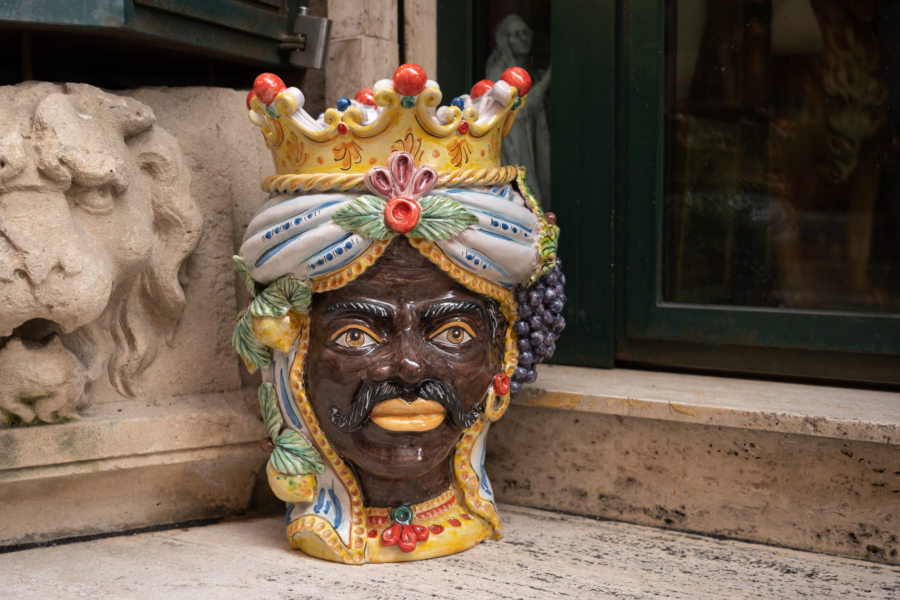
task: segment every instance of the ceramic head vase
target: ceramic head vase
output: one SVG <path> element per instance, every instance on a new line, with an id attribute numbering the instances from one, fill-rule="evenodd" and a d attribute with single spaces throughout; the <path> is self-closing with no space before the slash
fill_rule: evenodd
<path id="1" fill-rule="evenodd" d="M 234 263 L 253 299 L 235 326 L 234 345 L 248 367 L 264 369 L 259 398 L 271 439 L 267 476 L 274 493 L 287 503 L 286 527 L 290 544 L 313 556 L 352 564 L 414 560 L 455 553 L 502 533 L 484 463 L 487 427 L 505 413 L 512 394 L 536 377 L 535 365 L 550 355 L 563 324 L 563 281 L 556 256 L 557 228 L 529 194 L 521 168 L 500 165 L 500 144 L 526 100 L 531 81 L 524 69 L 510 68 L 498 82 L 479 82 L 471 92 L 438 109 L 442 93 L 418 65 L 402 65 L 392 77 L 339 102 L 315 120 L 303 110 L 304 96 L 272 74 L 260 75 L 247 99 L 251 118 L 260 128 L 275 160 L 277 174 L 262 181 L 270 197 L 253 218 Z"/>

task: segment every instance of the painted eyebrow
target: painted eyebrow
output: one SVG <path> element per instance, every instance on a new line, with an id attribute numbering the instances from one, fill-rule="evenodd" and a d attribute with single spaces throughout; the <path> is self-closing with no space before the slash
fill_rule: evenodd
<path id="1" fill-rule="evenodd" d="M 344 301 L 331 304 L 325 309 L 324 314 L 360 313 L 382 319 L 390 319 L 393 315 L 391 310 L 380 304 L 364 301 Z"/>
<path id="2" fill-rule="evenodd" d="M 442 317 L 448 314 L 460 312 L 470 312 L 475 313 L 482 317 L 485 316 L 484 308 L 477 302 L 470 300 L 461 300 L 457 301 L 446 301 L 431 305 L 423 311 L 422 318 L 428 320 Z"/>

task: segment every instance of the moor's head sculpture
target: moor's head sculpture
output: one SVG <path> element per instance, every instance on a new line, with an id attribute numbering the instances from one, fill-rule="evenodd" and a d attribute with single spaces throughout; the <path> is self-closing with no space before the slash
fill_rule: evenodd
<path id="1" fill-rule="evenodd" d="M 501 527 L 484 467 L 486 430 L 507 411 L 511 395 L 536 378 L 535 365 L 551 354 L 564 322 L 561 313 L 565 299 L 556 254 L 557 228 L 530 195 L 521 168 L 500 165 L 500 144 L 526 100 L 531 80 L 523 69 L 515 69 L 440 108 L 440 88 L 416 65 L 403 65 L 388 79 L 345 99 L 315 120 L 303 110 L 303 94 L 269 73 L 260 76 L 248 98 L 251 119 L 259 125 L 275 160 L 277 173 L 262 182 L 271 195 L 251 221 L 235 265 L 253 299 L 238 320 L 233 343 L 248 367 L 265 369 L 259 395 L 273 450 L 266 471 L 274 493 L 287 503 L 287 532 L 291 545 L 317 557 L 348 563 L 404 561 L 446 555 L 500 535 Z"/>
<path id="2" fill-rule="evenodd" d="M 133 395 L 137 376 L 153 361 L 159 339 L 172 336 L 184 308 L 181 265 L 198 244 L 203 220 L 190 195 L 190 176 L 175 138 L 155 125 L 153 110 L 141 103 L 84 84 L 25 83 L 0 89 L 0 349 L 0 424 L 33 424 L 70 419 L 87 403 L 88 386 L 105 379 L 123 396 Z"/>

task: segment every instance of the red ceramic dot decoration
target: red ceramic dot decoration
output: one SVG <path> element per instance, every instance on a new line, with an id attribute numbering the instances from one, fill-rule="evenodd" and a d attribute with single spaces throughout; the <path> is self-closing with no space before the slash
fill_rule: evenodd
<path id="1" fill-rule="evenodd" d="M 458 127 L 458 129 L 459 133 L 464 135 L 468 132 L 469 128 L 469 124 L 465 121 L 461 121 Z"/>
<path id="2" fill-rule="evenodd" d="M 372 88 L 363 88 L 357 92 L 354 99 L 358 102 L 365 105 L 371 106 L 375 106 L 374 95 Z"/>
<path id="3" fill-rule="evenodd" d="M 476 99 L 482 96 L 490 90 L 493 86 L 494 82 L 488 79 L 483 79 L 475 84 L 472 88 L 470 93 L 471 99 Z"/>
<path id="4" fill-rule="evenodd" d="M 252 109 L 251 108 L 251 102 L 254 97 L 255 97 L 255 93 L 252 89 L 247 95 L 246 100 L 246 105 L 248 110 Z"/>
<path id="5" fill-rule="evenodd" d="M 423 68 L 416 64 L 403 64 L 396 69 L 392 78 L 395 92 L 403 96 L 416 96 L 424 90 L 427 81 L 427 77 Z"/>
<path id="6" fill-rule="evenodd" d="M 493 388 L 496 394 L 500 396 L 504 396 L 508 393 L 510 388 L 510 384 L 509 377 L 504 373 L 500 373 L 494 376 L 493 383 Z"/>
<path id="7" fill-rule="evenodd" d="M 337 130 L 338 134 L 343 135 L 347 133 L 348 132 L 348 128 L 346 124 L 344 123 L 339 123 L 337 126 Z"/>
<path id="8" fill-rule="evenodd" d="M 415 201 L 402 197 L 391 199 L 386 206 L 384 212 L 384 217 L 386 225 L 395 232 L 401 234 L 407 233 L 415 227 L 418 221 L 420 214 L 420 207 Z"/>
<path id="9" fill-rule="evenodd" d="M 263 73 L 256 78 L 253 87 L 253 91 L 258 98 L 267 106 L 271 104 L 280 92 L 287 88 L 284 83 L 277 75 L 270 73 Z"/>
<path id="10" fill-rule="evenodd" d="M 510 67 L 501 75 L 501 80 L 516 88 L 518 91 L 519 96 L 524 96 L 530 91 L 532 84 L 531 77 L 525 69 L 518 67 Z"/>

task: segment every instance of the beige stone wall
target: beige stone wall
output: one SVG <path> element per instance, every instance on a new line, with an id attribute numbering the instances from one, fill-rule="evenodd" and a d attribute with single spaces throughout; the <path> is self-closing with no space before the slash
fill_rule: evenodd
<path id="1" fill-rule="evenodd" d="M 399 61 L 398 26 L 398 6 L 396 0 L 360 0 L 356 2 L 347 2 L 340 0 L 327 0 L 327 13 L 332 22 L 331 39 L 325 71 L 325 104 L 331 106 L 342 96 L 352 97 L 360 88 L 370 88 L 379 79 L 390 78 Z"/>
<path id="2" fill-rule="evenodd" d="M 73 190 L 88 189 L 78 194 L 101 194 L 85 181 L 68 187 L 70 228 L 85 245 L 85 261 L 114 259 L 130 248 L 163 243 L 158 231 L 168 218 L 150 209 L 168 191 L 164 178 L 141 178 L 132 171 L 142 165 L 151 171 L 165 165 L 180 165 L 185 203 L 197 217 L 188 253 L 177 276 L 185 303 L 172 336 L 147 306 L 159 301 L 157 295 L 140 293 L 146 280 L 122 267 L 116 270 L 109 305 L 115 309 L 111 322 L 140 321 L 144 325 L 120 330 L 158 338 L 155 353 L 147 354 L 145 368 L 135 375 L 130 396 L 115 388 L 107 372 L 111 357 L 92 375 L 75 418 L 0 429 L 0 546 L 226 515 L 248 508 L 255 479 L 266 458 L 257 445 L 265 432 L 257 413 L 254 380 L 242 381 L 240 365 L 231 347 L 231 333 L 239 303 L 230 258 L 252 212 L 264 198 L 258 180 L 272 171 L 270 155 L 246 114 L 243 92 L 210 88 L 147 88 L 106 95 L 96 88 L 42 84 L 0 89 L 1 96 L 18 98 L 17 113 L 5 112 L 7 124 L 15 120 L 25 136 L 15 142 L 24 148 L 22 178 L 43 159 L 34 153 L 48 152 L 46 139 L 62 139 L 66 127 L 75 128 L 60 151 L 60 162 L 77 178 L 100 157 L 128 173 L 128 188 L 122 193 L 113 190 L 111 207 L 100 206 L 97 198 L 72 197 Z M 29 253 L 40 249 L 38 237 L 31 248 L 25 244 L 29 214 L 36 224 L 57 196 L 52 185 L 44 186 L 35 198 L 26 197 L 9 181 L 3 197 L 6 261 L 19 261 L 28 285 L 17 285 L 15 277 L 0 282 L 7 304 L 43 297 L 53 282 L 53 268 L 40 284 Z M 102 335 L 108 310 L 91 322 L 91 312 L 73 296 L 74 310 L 86 324 L 74 333 L 60 331 L 65 347 L 79 355 L 114 356 L 135 341 Z M 99 97 L 103 104 L 133 107 L 150 124 L 140 136 L 176 141 L 172 144 L 148 146 L 130 142 L 104 116 L 107 106 L 89 104 Z M 116 305 L 117 290 L 134 276 L 137 300 Z M 15 315 L 6 307 L 13 328 L 26 318 L 53 317 L 30 309 Z M 19 368 L 47 374 L 63 367 L 40 354 L 41 368 Z M 35 128 L 26 120 L 40 106 L 39 113 L 56 129 Z M 57 243 L 60 265 L 71 258 L 64 244 Z M 153 225 L 139 230 L 128 224 L 153 217 Z M 88 346 L 78 337 L 82 329 L 93 333 Z M 18 328 L 8 346 L 27 333 Z M 23 338 L 28 346 L 38 347 L 39 341 Z M 108 239 L 109 248 L 90 245 Z M 11 157 L 10 142 L 0 150 Z M 107 238 L 101 234 L 107 227 L 115 227 Z M 120 222 L 119 211 L 130 210 Z"/>
<path id="3" fill-rule="evenodd" d="M 63 150 L 44 144 L 50 151 L 69 152 L 87 164 L 112 143 L 121 155 L 138 126 L 148 130 L 140 135 L 173 141 L 154 162 L 138 152 L 119 156 L 125 170 L 138 168 L 155 177 L 160 164 L 180 165 L 181 198 L 197 220 L 188 236 L 173 236 L 184 248 L 177 279 L 184 294 L 183 308 L 168 325 L 153 313 L 156 297 L 141 294 L 140 273 L 132 273 L 136 301 L 119 305 L 108 299 L 110 323 L 140 319 L 146 327 L 133 329 L 155 344 L 155 353 L 147 352 L 128 396 L 104 370 L 119 347 L 142 343 L 122 335 L 97 342 L 101 365 L 64 390 L 57 381 L 69 382 L 76 356 L 86 359 L 64 334 L 65 347 L 47 344 L 35 354 L 29 341 L 15 351 L 0 352 L 0 393 L 10 390 L 14 378 L 20 389 L 36 386 L 55 390 L 60 406 L 45 400 L 41 414 L 54 423 L 0 428 L 0 545 L 20 544 L 232 514 L 275 497 L 256 483 L 265 458 L 257 443 L 265 435 L 255 398 L 259 376 L 246 373 L 230 345 L 235 314 L 248 300 L 229 263 L 253 214 L 265 198 L 258 181 L 275 170 L 258 130 L 249 122 L 244 104 L 246 92 L 214 88 L 144 88 L 107 94 L 95 88 L 41 84 L 0 89 L 6 101 L 0 111 L 2 124 L 0 180 L 11 177 L 9 165 L 21 158 L 37 175 L 40 150 L 31 151 L 32 132 L 27 122 L 42 102 L 68 145 Z M 397 0 L 314 0 L 309 12 L 333 19 L 332 39 L 326 69 L 306 72 L 301 81 L 285 81 L 303 89 L 313 113 L 392 74 L 399 61 Z M 22 251 L 23 239 L 0 239 L 0 297 L 12 307 L 26 287 L 16 283 L 16 274 L 42 274 L 41 244 L 57 243 L 34 227 L 27 234 L 36 246 Z M 436 61 L 434 1 L 406 2 L 405 42 L 409 55 L 433 74 Z M 78 94 L 100 98 L 134 112 L 137 125 L 106 118 L 103 112 L 89 114 Z M 152 193 L 163 188 L 132 185 L 124 195 L 149 214 Z M 49 315 L 25 313 L 13 315 L 7 307 L 8 325 L 18 339 L 23 321 Z M 42 213 L 39 202 L 15 216 L 23 226 Z M 152 227 L 158 240 L 165 240 L 165 216 L 163 211 Z M 9 129 L 21 126 L 27 135 L 10 143 Z M 99 227 L 113 217 L 97 215 L 85 228 Z M 88 323 L 103 320 L 83 308 Z M 35 356 L 43 367 L 25 372 Z M 10 405 L 29 417 L 26 404 Z M 122 249 L 108 248 L 113 261 Z M 33 320 L 32 329 L 49 324 Z"/>
<path id="4" fill-rule="evenodd" d="M 403 58 L 404 62 L 420 64 L 431 78 L 440 82 L 437 66 L 437 0 L 407 0 L 404 4 L 404 36 L 405 50 Z"/>

